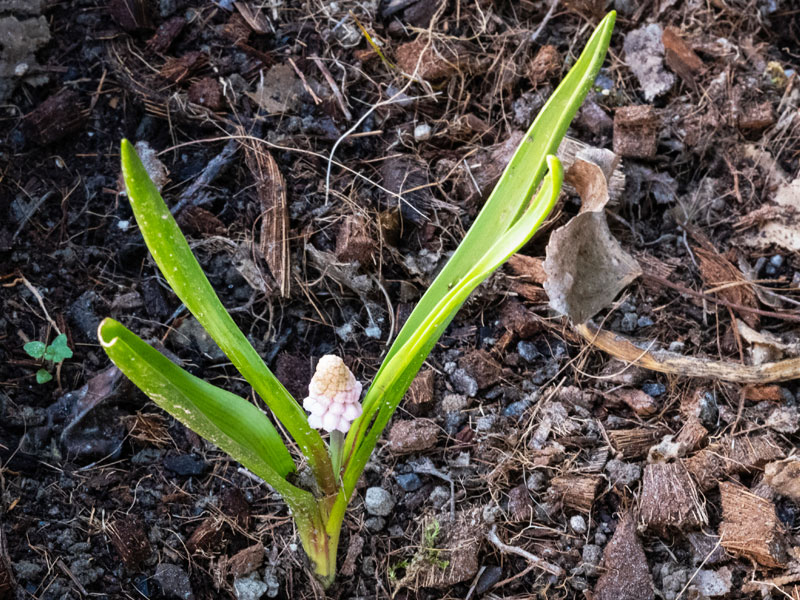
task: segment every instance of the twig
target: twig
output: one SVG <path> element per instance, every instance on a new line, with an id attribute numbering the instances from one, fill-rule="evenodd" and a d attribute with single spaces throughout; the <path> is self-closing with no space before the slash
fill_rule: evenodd
<path id="1" fill-rule="evenodd" d="M 649 273 L 644 273 L 642 277 L 675 290 L 683 294 L 692 296 L 728 307 L 738 311 L 753 313 L 761 316 L 783 320 L 800 322 L 800 314 L 789 312 L 778 312 L 765 310 L 733 303 L 721 298 L 716 297 L 700 292 L 691 289 L 672 282 L 665 278 Z"/>
<path id="2" fill-rule="evenodd" d="M 500 552 L 508 554 L 513 554 L 524 558 L 529 561 L 532 565 L 556 576 L 560 577 L 564 575 L 564 570 L 560 567 L 544 560 L 519 547 L 508 545 L 501 541 L 496 531 L 496 525 L 493 525 L 489 532 L 486 533 L 486 539 L 496 547 Z"/>
<path id="3" fill-rule="evenodd" d="M 331 88 L 332 92 L 336 98 L 341 110 L 347 121 L 352 120 L 352 114 L 347 107 L 342 93 L 337 85 L 330 72 L 319 57 L 314 56 L 312 59 L 322 73 Z"/>
<path id="4" fill-rule="evenodd" d="M 188 205 L 192 205 L 196 206 L 204 203 L 208 201 L 208 196 L 203 190 L 210 185 L 231 162 L 238 145 L 236 138 L 231 138 L 220 153 L 210 161 L 200 175 L 181 195 L 177 203 L 172 207 L 171 213 L 176 216 L 180 211 Z"/>
<path id="5" fill-rule="evenodd" d="M 2 287 L 12 287 L 19 281 L 21 281 L 29 291 L 33 294 L 44 313 L 45 318 L 55 330 L 59 336 L 62 333 L 56 323 L 51 317 L 45 306 L 42 296 L 38 291 L 21 273 L 16 280 L 10 284 L 5 285 Z"/>
<path id="6" fill-rule="evenodd" d="M 553 16 L 560 0 L 552 0 L 549 8 L 543 19 L 535 31 L 531 35 L 529 39 L 532 42 L 536 40 Z"/>

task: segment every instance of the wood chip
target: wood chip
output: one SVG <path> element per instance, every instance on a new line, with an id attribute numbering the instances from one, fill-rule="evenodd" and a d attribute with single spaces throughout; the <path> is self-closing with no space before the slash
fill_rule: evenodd
<path id="1" fill-rule="evenodd" d="M 365 219 L 355 215 L 347 216 L 339 229 L 334 253 L 339 260 L 345 262 L 357 261 L 362 265 L 368 265 L 375 257 L 376 247 L 375 236 L 370 234 L 370 228 Z"/>
<path id="2" fill-rule="evenodd" d="M 708 431 L 696 417 L 690 417 L 685 422 L 675 439 L 676 443 L 680 444 L 685 448 L 687 453 L 693 452 L 698 449 L 708 436 Z"/>
<path id="3" fill-rule="evenodd" d="M 364 545 L 364 540 L 359 534 L 352 534 L 349 541 L 346 555 L 343 563 L 339 570 L 340 574 L 345 577 L 350 577 L 355 573 L 356 567 L 356 563 L 362 552 Z"/>
<path id="4" fill-rule="evenodd" d="M 594 589 L 593 600 L 650 600 L 654 599 L 653 582 L 645 553 L 636 531 L 636 520 L 632 514 L 628 512 L 618 524 L 614 534 L 604 550 L 602 565 L 604 570 Z"/>
<path id="5" fill-rule="evenodd" d="M 721 481 L 720 488 L 723 518 L 720 528 L 723 548 L 735 555 L 748 558 L 766 567 L 774 568 L 784 566 L 788 559 L 788 546 L 784 529 L 777 516 L 772 502 L 753 494 L 740 485 Z"/>
<path id="6" fill-rule="evenodd" d="M 583 476 L 571 474 L 552 478 L 550 489 L 557 499 L 561 501 L 565 507 L 581 512 L 590 513 L 602 477 L 594 475 Z"/>
<path id="7" fill-rule="evenodd" d="M 241 550 L 228 559 L 227 564 L 228 573 L 235 578 L 247 576 L 261 566 L 265 557 L 265 549 L 262 543 L 258 543 Z"/>
<path id="8" fill-rule="evenodd" d="M 685 81 L 689 82 L 693 87 L 697 85 L 693 75 L 703 68 L 703 63 L 699 56 L 686 44 L 677 28 L 670 26 L 665 28 L 662 34 L 662 43 L 665 49 L 665 61 L 668 67 L 677 74 Z"/>
<path id="9" fill-rule="evenodd" d="M 221 110 L 223 106 L 223 94 L 222 87 L 216 79 L 209 77 L 204 77 L 192 83 L 188 90 L 188 98 L 190 102 L 203 106 L 213 111 Z"/>
<path id="10" fill-rule="evenodd" d="M 62 89 L 44 101 L 35 109 L 24 117 L 23 123 L 33 139 L 39 144 L 48 145 L 78 131 L 84 127 L 88 114 L 85 104 L 77 92 L 67 88 Z"/>
<path id="11" fill-rule="evenodd" d="M 769 434 L 733 437 L 728 436 L 721 441 L 710 445 L 696 454 L 684 460 L 687 469 L 694 477 L 699 487 L 703 492 L 712 489 L 723 479 L 728 476 L 761 468 L 768 462 L 783 458 L 784 453 Z"/>
<path id="12" fill-rule="evenodd" d="M 746 105 L 738 117 L 738 125 L 740 129 L 749 132 L 757 132 L 769 127 L 775 123 L 775 116 L 771 101 L 768 100 L 761 103 Z"/>
<path id="13" fill-rule="evenodd" d="M 432 421 L 425 419 L 397 420 L 392 426 L 388 434 L 389 448 L 393 453 L 398 455 L 419 452 L 435 446 L 440 428 Z"/>
<path id="14" fill-rule="evenodd" d="M 649 105 L 619 107 L 614 114 L 613 151 L 622 157 L 647 158 L 655 157 L 657 146 L 657 136 L 659 120 L 653 107 Z"/>
<path id="15" fill-rule="evenodd" d="M 177 58 L 173 57 L 168 58 L 160 70 L 160 76 L 174 83 L 180 83 L 199 70 L 208 63 L 208 57 L 204 52 L 198 51 L 191 51 Z"/>
<path id="16" fill-rule="evenodd" d="M 158 28 L 153 36 L 147 43 L 147 47 L 152 51 L 160 54 L 167 51 L 181 32 L 186 24 L 186 19 L 181 16 L 175 16 L 162 23 Z"/>
<path id="17" fill-rule="evenodd" d="M 213 553 L 223 545 L 227 528 L 226 520 L 223 516 L 217 515 L 212 515 L 204 519 L 194 530 L 186 543 L 187 550 L 192 554 L 198 553 L 203 554 Z"/>
<path id="18" fill-rule="evenodd" d="M 140 565 L 151 556 L 152 550 L 142 520 L 132 514 L 109 522 L 105 530 L 106 534 L 127 567 L 136 571 Z"/>
<path id="19" fill-rule="evenodd" d="M 475 379 L 479 389 L 484 389 L 493 385 L 502 380 L 504 374 L 503 368 L 491 355 L 488 351 L 480 349 L 471 351 L 462 356 L 458 362 L 459 366 Z"/>
<path id="20" fill-rule="evenodd" d="M 659 408 L 659 404 L 653 397 L 641 390 L 629 388 L 621 388 L 609 394 L 611 399 L 625 403 L 637 416 L 649 416 L 655 414 Z"/>
<path id="21" fill-rule="evenodd" d="M 412 382 L 405 396 L 403 403 L 404 409 L 415 416 L 420 416 L 425 413 L 432 407 L 434 396 L 435 372 L 431 369 L 424 369 L 420 371 Z"/>
<path id="22" fill-rule="evenodd" d="M 544 259 L 529 256 L 521 254 L 513 254 L 507 262 L 507 266 L 514 275 L 519 276 L 522 281 L 529 283 L 542 284 L 546 279 L 546 274 L 543 267 Z"/>
<path id="23" fill-rule="evenodd" d="M 708 517 L 698 495 L 696 487 L 684 465 L 678 462 L 666 464 L 649 464 L 645 466 L 642 479 L 640 506 L 640 519 L 644 526 L 665 532 L 668 528 L 691 529 L 708 524 Z"/>
<path id="24" fill-rule="evenodd" d="M 635 429 L 613 430 L 607 432 L 610 441 L 614 449 L 620 454 L 623 459 L 628 460 L 641 458 L 647 455 L 651 447 L 660 441 L 667 432 L 664 428 L 633 428 Z"/>
<path id="25" fill-rule="evenodd" d="M 407 74 L 415 74 L 423 79 L 434 81 L 449 78 L 457 71 L 460 63 L 459 53 L 450 46 L 438 45 L 421 36 L 417 39 L 403 44 L 396 49 L 395 56 L 397 66 Z"/>
<path id="26" fill-rule="evenodd" d="M 289 250 L 289 224 L 285 181 L 272 154 L 261 144 L 255 141 L 244 144 L 246 163 L 254 178 L 262 212 L 259 250 L 277 284 L 281 297 L 289 298 L 291 272 Z"/>
<path id="27" fill-rule="evenodd" d="M 694 250 L 699 262 L 700 273 L 706 287 L 711 288 L 725 287 L 716 292 L 720 297 L 729 302 L 737 305 L 758 308 L 758 301 L 757 296 L 741 271 L 715 249 L 707 239 L 695 233 L 693 237 L 701 240 L 701 247 L 695 247 Z M 759 316 L 753 312 L 736 310 L 737 315 L 750 327 L 758 328 Z"/>

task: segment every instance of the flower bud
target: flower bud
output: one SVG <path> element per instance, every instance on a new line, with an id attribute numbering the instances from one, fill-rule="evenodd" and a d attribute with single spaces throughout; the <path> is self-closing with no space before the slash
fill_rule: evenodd
<path id="1" fill-rule="evenodd" d="M 346 433 L 354 419 L 361 415 L 362 408 L 359 402 L 362 386 L 355 378 L 342 359 L 334 355 L 326 355 L 321 358 L 317 364 L 316 371 L 309 385 L 309 396 L 303 401 L 303 406 L 309 413 L 308 422 L 311 427 L 317 429 L 323 429 L 328 432 L 336 430 Z"/>

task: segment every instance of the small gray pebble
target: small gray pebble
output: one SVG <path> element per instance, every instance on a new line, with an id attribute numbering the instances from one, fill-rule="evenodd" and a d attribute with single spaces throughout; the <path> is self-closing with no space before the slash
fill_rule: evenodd
<path id="1" fill-rule="evenodd" d="M 571 517 L 569 523 L 570 523 L 570 527 L 576 534 L 582 535 L 587 532 L 587 525 L 585 520 L 581 515 L 576 515 Z"/>
<path id="2" fill-rule="evenodd" d="M 629 312 L 624 314 L 620 325 L 620 329 L 624 332 L 633 332 L 637 326 L 638 316 L 635 312 Z"/>
<path id="3" fill-rule="evenodd" d="M 649 327 L 654 325 L 654 323 L 653 319 L 647 316 L 642 316 L 638 318 L 637 322 L 637 326 L 640 328 Z"/>
<path id="4" fill-rule="evenodd" d="M 390 492 L 380 487 L 371 487 L 367 489 L 365 496 L 365 506 L 368 513 L 374 516 L 388 516 L 393 510 L 395 502 Z"/>
<path id="5" fill-rule="evenodd" d="M 417 490 L 422 487 L 422 482 L 419 476 L 415 473 L 408 473 L 404 474 L 398 474 L 394 476 L 397 483 L 404 492 L 412 492 Z"/>

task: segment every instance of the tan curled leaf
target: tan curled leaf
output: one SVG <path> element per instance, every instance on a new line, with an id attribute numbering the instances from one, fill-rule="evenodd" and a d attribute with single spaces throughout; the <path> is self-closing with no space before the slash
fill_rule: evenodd
<path id="1" fill-rule="evenodd" d="M 581 196 L 582 203 L 581 212 L 568 223 L 555 231 L 552 235 L 546 249 L 546 259 L 543 266 L 547 277 L 544 287 L 550 299 L 550 306 L 559 313 L 569 316 L 574 323 L 582 323 L 610 304 L 621 290 L 642 273 L 635 259 L 625 251 L 611 233 L 607 225 L 604 209 L 609 199 L 608 177 L 614 170 L 619 160 L 600 152 L 584 152 L 578 155 L 565 177 Z"/>

